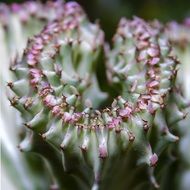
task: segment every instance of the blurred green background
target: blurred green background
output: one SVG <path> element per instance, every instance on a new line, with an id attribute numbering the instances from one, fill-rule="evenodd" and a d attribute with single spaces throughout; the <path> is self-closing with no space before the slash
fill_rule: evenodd
<path id="1" fill-rule="evenodd" d="M 150 20 L 151 19 L 158 19 L 164 22 L 175 20 L 180 21 L 184 19 L 185 17 L 190 16 L 190 0 L 75 0 L 83 6 L 92 21 L 99 19 L 102 27 L 106 33 L 107 39 L 111 39 L 111 37 L 115 31 L 115 28 L 120 18 L 123 16 L 130 18 L 134 15 Z M 19 2 L 25 2 L 21 0 L 7 0 L 2 2 L 10 3 Z"/>

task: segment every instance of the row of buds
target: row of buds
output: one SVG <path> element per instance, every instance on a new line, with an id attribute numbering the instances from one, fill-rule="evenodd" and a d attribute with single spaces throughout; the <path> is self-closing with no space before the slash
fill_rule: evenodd
<path id="1" fill-rule="evenodd" d="M 33 19 L 41 20 L 42 22 L 47 21 L 51 21 L 58 18 L 62 17 L 62 16 L 64 12 L 63 6 L 64 4 L 62 0 L 57 0 L 59 1 L 48 1 L 44 4 L 39 2 L 32 1 L 28 1 L 21 4 L 14 3 L 8 6 L 5 4 L 1 3 L 0 6 L 0 20 L 2 24 L 3 22 L 4 27 L 7 27 L 9 24 L 10 16 L 13 15 L 19 18 L 20 22 L 26 25 L 27 24 Z"/>
<path id="2" fill-rule="evenodd" d="M 119 78 L 124 77 L 123 81 L 125 85 L 123 91 L 129 91 L 129 99 L 133 99 L 134 103 L 138 103 L 136 107 L 140 109 L 143 108 L 148 110 L 152 114 L 159 108 L 164 106 L 164 101 L 163 99 L 172 87 L 172 79 L 175 78 L 176 72 L 175 73 L 177 60 L 173 57 L 171 53 L 171 49 L 167 39 L 160 36 L 160 28 L 153 26 L 138 18 L 133 19 L 132 21 L 124 19 L 121 20 L 118 28 L 117 33 L 114 37 L 114 42 L 115 46 L 111 53 L 113 56 L 117 55 L 117 59 L 114 60 L 111 55 L 108 61 L 108 69 L 113 77 L 109 79 L 114 83 L 115 78 Z M 133 95 L 136 94 L 135 102 Z"/>
<path id="3" fill-rule="evenodd" d="M 156 27 L 138 18 L 131 20 L 122 19 L 113 40 L 113 49 L 110 51 L 103 52 L 104 40 L 104 35 L 97 24 L 91 24 L 86 17 L 86 15 L 78 4 L 71 2 L 64 4 L 63 17 L 47 24 L 41 32 L 32 39 L 28 41 L 22 60 L 16 60 L 13 71 L 17 77 L 17 81 L 8 85 L 16 95 L 10 101 L 21 113 L 26 126 L 42 136 L 42 138 L 57 148 L 61 148 L 63 155 L 63 164 L 66 171 L 73 167 L 69 158 L 75 157 L 84 159 L 88 163 L 93 170 L 95 178 L 100 175 L 100 170 L 104 162 L 112 156 L 127 150 L 132 147 L 139 152 L 138 162 L 143 162 L 151 166 L 155 166 L 158 160 L 157 154 L 152 152 L 152 148 L 149 141 L 148 136 L 152 131 L 148 129 L 153 125 L 153 121 L 157 112 L 165 107 L 167 97 L 172 89 L 175 76 L 175 69 L 178 61 L 172 56 L 170 46 L 165 38 L 160 36 L 160 30 Z M 106 54 L 108 75 L 111 83 L 122 86 L 121 96 L 116 97 L 111 106 L 102 110 L 94 110 L 90 102 L 85 107 L 85 102 L 88 96 L 93 100 L 99 95 L 97 90 L 96 67 L 102 52 Z M 24 85 L 30 90 L 24 92 L 17 90 Z M 25 75 L 17 74 L 24 72 Z"/>

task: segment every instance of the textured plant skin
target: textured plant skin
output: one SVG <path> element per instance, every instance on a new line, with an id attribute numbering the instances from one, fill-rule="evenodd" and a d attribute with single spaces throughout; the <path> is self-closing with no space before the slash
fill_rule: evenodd
<path id="1" fill-rule="evenodd" d="M 21 151 L 38 153 L 47 161 L 52 177 L 53 185 L 50 189 L 111 189 L 115 190 L 134 189 L 180 189 L 178 176 L 174 171 L 176 165 L 180 167 L 179 157 L 180 153 L 177 142 L 183 135 L 178 126 L 185 117 L 189 104 L 178 89 L 177 72 L 179 65 L 179 61 L 175 55 L 168 40 L 167 32 L 163 32 L 163 26 L 158 23 L 148 23 L 141 19 L 135 17 L 133 20 L 121 19 L 113 40 L 113 48 L 104 42 L 104 34 L 99 25 L 90 23 L 82 9 L 78 4 L 71 2 L 63 4 L 63 12 L 60 17 L 46 25 L 39 34 L 29 40 L 22 56 L 15 59 L 10 68 L 16 79 L 8 84 L 11 90 L 9 98 L 11 104 L 20 112 L 25 128 L 22 135 L 25 136 L 19 147 Z M 101 76 L 105 77 L 103 84 Z M 104 88 L 105 84 L 109 87 Z"/>
<path id="2" fill-rule="evenodd" d="M 190 84 L 189 81 L 190 81 L 189 77 L 189 73 L 188 73 L 190 69 L 188 62 L 189 62 L 190 56 L 189 52 L 190 50 L 190 34 L 189 36 L 190 28 L 190 18 L 186 18 L 183 23 L 171 22 L 166 25 L 165 30 L 166 34 L 171 42 L 178 57 L 182 64 L 182 66 L 180 70 L 180 74 L 178 75 L 178 79 L 180 84 L 183 84 L 182 91 L 184 92 L 184 96 L 189 99 L 190 99 L 190 92 L 189 88 L 188 88 Z"/>
<path id="3" fill-rule="evenodd" d="M 188 101 L 189 103 L 190 101 L 190 88 L 189 90 L 190 80 L 189 76 L 190 70 L 190 66 L 189 62 L 190 58 L 190 25 L 190 18 L 186 18 L 183 22 L 184 23 L 180 23 L 174 22 L 168 23 L 165 29 L 166 34 L 171 42 L 178 57 L 182 64 L 178 72 L 177 83 L 177 88 L 180 93 L 184 95 Z M 190 130 L 189 126 L 190 120 L 190 115 L 188 114 L 185 120 L 179 123 L 178 128 L 178 129 L 183 137 L 179 143 L 179 147 L 180 159 L 181 166 L 179 171 L 178 173 L 179 189 L 185 189 L 183 190 L 189 189 L 190 184 L 189 180 L 190 174 L 190 155 L 187 150 L 187 147 L 190 147 Z M 189 105 L 185 110 L 187 114 L 190 110 Z"/>
<path id="4" fill-rule="evenodd" d="M 158 96 L 158 102 L 162 102 L 160 106 L 162 108 L 157 110 L 153 117 L 148 138 L 152 144 L 152 148 L 159 156 L 159 161 L 154 174 L 160 178 L 162 174 L 162 179 L 160 182 L 160 189 L 181 189 L 178 184 L 180 175 L 176 176 L 171 174 L 171 168 L 176 166 L 178 164 L 184 163 L 180 158 L 182 153 L 177 151 L 176 150 L 177 143 L 169 143 L 179 141 L 178 136 L 182 135 L 180 131 L 180 120 L 186 117 L 186 122 L 183 128 L 188 130 L 188 124 L 189 122 L 186 116 L 189 110 L 183 108 L 189 107 L 189 102 L 181 96 L 182 91 L 179 88 L 179 80 L 175 77 L 175 73 L 179 68 L 179 62 L 175 57 L 176 69 L 167 68 L 162 67 L 163 63 L 170 62 L 171 57 L 171 47 L 168 46 L 168 37 L 166 33 L 161 32 L 166 27 L 157 22 L 151 23 L 145 27 L 142 20 L 136 19 L 131 23 L 125 19 L 121 21 L 120 26 L 114 39 L 117 48 L 112 52 L 118 56 L 114 61 L 111 56 L 112 62 L 110 69 L 112 73 L 110 79 L 119 84 L 121 80 L 125 80 L 127 84 L 123 87 L 124 95 L 127 93 L 127 98 L 129 98 L 132 93 L 132 100 L 136 102 L 135 94 L 146 94 L 148 89 L 145 85 L 147 84 L 149 80 L 155 80 L 158 76 L 159 85 L 155 86 L 157 90 L 151 89 L 150 93 L 153 99 Z M 148 37 L 147 30 L 156 36 L 157 36 L 158 42 Z M 131 35 L 131 28 L 135 26 L 139 29 L 136 29 L 137 33 Z M 131 55 L 134 54 L 134 49 L 139 49 L 135 55 L 138 59 L 131 58 Z M 175 155 L 172 159 L 170 154 L 166 157 L 168 149 L 169 150 Z M 149 66 L 147 73 L 142 71 L 145 66 Z M 130 39 L 134 37 L 134 35 L 137 40 L 132 44 Z M 131 46 L 130 51 L 125 49 L 126 45 Z M 125 60 L 129 60 L 129 64 L 131 61 L 131 66 L 127 65 Z M 144 67 L 140 68 L 139 63 L 144 63 Z M 129 76 L 128 72 L 132 72 L 134 76 Z M 157 43 L 159 48 L 153 48 Z M 165 102 L 159 97 L 165 97 Z M 148 80 L 145 77 L 150 73 Z M 135 61 L 137 65 L 135 69 L 134 66 Z M 167 93 L 166 97 L 161 93 Z M 151 52 L 150 50 L 151 45 L 153 50 Z M 173 82 L 170 76 L 174 77 Z M 146 117 L 150 119 L 152 117 L 148 116 Z M 133 73 L 137 69 L 137 73 Z M 148 110 L 148 106 L 144 108 Z M 167 183 L 169 179 L 171 183 Z M 121 65 L 118 67 L 118 62 Z M 165 175 L 163 177 L 162 171 Z M 176 135 L 172 135 L 171 132 L 173 133 Z M 189 135 L 187 132 L 187 138 Z M 174 159 L 175 156 L 178 159 Z M 171 83 L 169 84 L 169 79 Z M 167 84 L 172 86 L 167 86 Z M 178 181 L 176 184 L 175 181 Z"/>
<path id="5" fill-rule="evenodd" d="M 29 37 L 31 37 L 37 33 L 41 32 L 40 31 L 44 26 L 46 24 L 50 21 L 51 21 L 62 16 L 63 12 L 63 1 L 49 1 L 48 0 L 46 4 L 39 3 L 41 2 L 26 1 L 26 2 L 22 4 L 18 4 L 14 3 L 9 6 L 5 4 L 1 3 L 0 4 L 0 19 L 1 27 L 4 28 L 5 34 L 4 33 L 8 51 L 8 56 L 12 58 L 12 60 L 15 56 L 19 56 L 22 52 L 26 45 L 26 43 Z"/>
<path id="6" fill-rule="evenodd" d="M 14 148 L 19 143 L 20 139 L 21 122 L 17 114 L 10 108 L 6 93 L 7 89 L 6 82 L 14 79 L 9 70 L 10 62 L 14 62 L 15 56 L 18 58 L 21 56 L 29 38 L 40 32 L 44 25 L 58 17 L 63 13 L 63 1 L 54 1 L 56 2 L 49 1 L 44 4 L 37 2 L 28 2 L 28 1 L 22 4 L 17 4 L 7 5 L 0 2 L 0 44 L 1 58 L 0 62 L 1 70 L 0 76 L 1 94 L 1 116 L 0 120 L 1 132 L 2 154 L 2 174 L 3 172 L 2 181 L 2 188 L 18 190 L 48 189 L 50 184 L 44 181 L 50 181 L 50 178 L 47 174 L 47 167 L 44 169 L 45 162 L 40 157 L 35 154 L 22 154 Z M 35 171 L 37 167 L 39 171 Z M 5 172 L 9 177 L 5 176 Z"/>

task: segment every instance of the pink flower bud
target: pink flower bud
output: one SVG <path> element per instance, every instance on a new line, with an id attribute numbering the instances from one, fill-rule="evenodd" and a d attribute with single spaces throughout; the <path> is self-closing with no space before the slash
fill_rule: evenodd
<path id="1" fill-rule="evenodd" d="M 119 110 L 119 115 L 122 117 L 126 118 L 130 117 L 130 116 L 132 112 L 132 108 L 128 106 L 126 108 Z"/>
<path id="2" fill-rule="evenodd" d="M 150 164 L 151 166 L 155 166 L 158 160 L 158 158 L 157 154 L 154 153 L 150 158 Z"/>
<path id="3" fill-rule="evenodd" d="M 116 117 L 118 118 L 112 118 L 112 121 L 107 124 L 109 125 L 107 125 L 109 129 L 112 129 L 118 126 L 122 121 L 120 117 Z"/>
<path id="4" fill-rule="evenodd" d="M 103 159 L 107 157 L 108 155 L 107 148 L 105 142 L 101 142 L 103 143 L 99 145 L 99 157 Z"/>
<path id="5" fill-rule="evenodd" d="M 38 69 L 32 68 L 34 69 L 31 69 L 29 70 L 31 77 L 30 83 L 33 85 L 35 85 L 41 80 L 42 74 L 40 70 Z"/>
<path id="6" fill-rule="evenodd" d="M 153 48 L 149 48 L 147 51 L 147 54 L 152 57 L 155 57 L 159 55 L 159 53 L 160 53 L 158 48 L 154 47 L 151 47 Z"/>
<path id="7" fill-rule="evenodd" d="M 70 113 L 66 112 L 65 112 L 63 116 L 63 121 L 67 123 L 67 122 L 71 121 L 72 117 Z"/>
<path id="8" fill-rule="evenodd" d="M 48 94 L 43 100 L 44 104 L 49 107 L 51 107 L 55 106 L 56 102 L 56 100 L 54 96 L 50 94 Z"/>
<path id="9" fill-rule="evenodd" d="M 160 59 L 161 58 L 155 57 L 151 59 L 149 63 L 151 65 L 157 65 L 155 64 L 159 63 Z"/>
<path id="10" fill-rule="evenodd" d="M 53 107 L 52 112 L 55 116 L 59 116 L 61 111 L 60 107 L 57 105 Z"/>
<path id="11" fill-rule="evenodd" d="M 72 116 L 72 120 L 73 122 L 77 122 L 82 116 L 82 113 L 74 113 Z"/>
<path id="12" fill-rule="evenodd" d="M 159 84 L 159 82 L 155 80 L 154 80 L 152 81 L 151 81 L 147 83 L 147 87 L 152 88 L 157 87 Z"/>

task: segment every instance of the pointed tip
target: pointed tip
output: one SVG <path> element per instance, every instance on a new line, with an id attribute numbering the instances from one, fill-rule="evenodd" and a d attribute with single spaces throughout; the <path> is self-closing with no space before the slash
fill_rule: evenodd
<path id="1" fill-rule="evenodd" d="M 155 167 L 158 161 L 158 157 L 156 153 L 155 153 L 151 155 L 149 161 L 150 161 L 150 165 L 151 167 Z"/>
<path id="2" fill-rule="evenodd" d="M 65 145 L 63 143 L 60 145 L 60 148 L 63 152 L 65 149 Z"/>
<path id="3" fill-rule="evenodd" d="M 129 142 L 133 142 L 135 139 L 135 137 L 133 133 L 132 132 L 128 132 L 128 134 Z"/>
<path id="4" fill-rule="evenodd" d="M 24 123 L 24 126 L 30 129 L 32 129 L 32 128 L 28 123 Z"/>
<path id="5" fill-rule="evenodd" d="M 13 82 L 7 82 L 7 86 L 11 89 L 13 88 Z"/>
<path id="6" fill-rule="evenodd" d="M 82 153 L 86 153 L 87 151 L 87 147 L 83 145 L 78 147 L 81 149 Z"/>
<path id="7" fill-rule="evenodd" d="M 44 133 L 45 134 L 40 134 L 43 139 L 46 140 L 46 134 Z"/>

